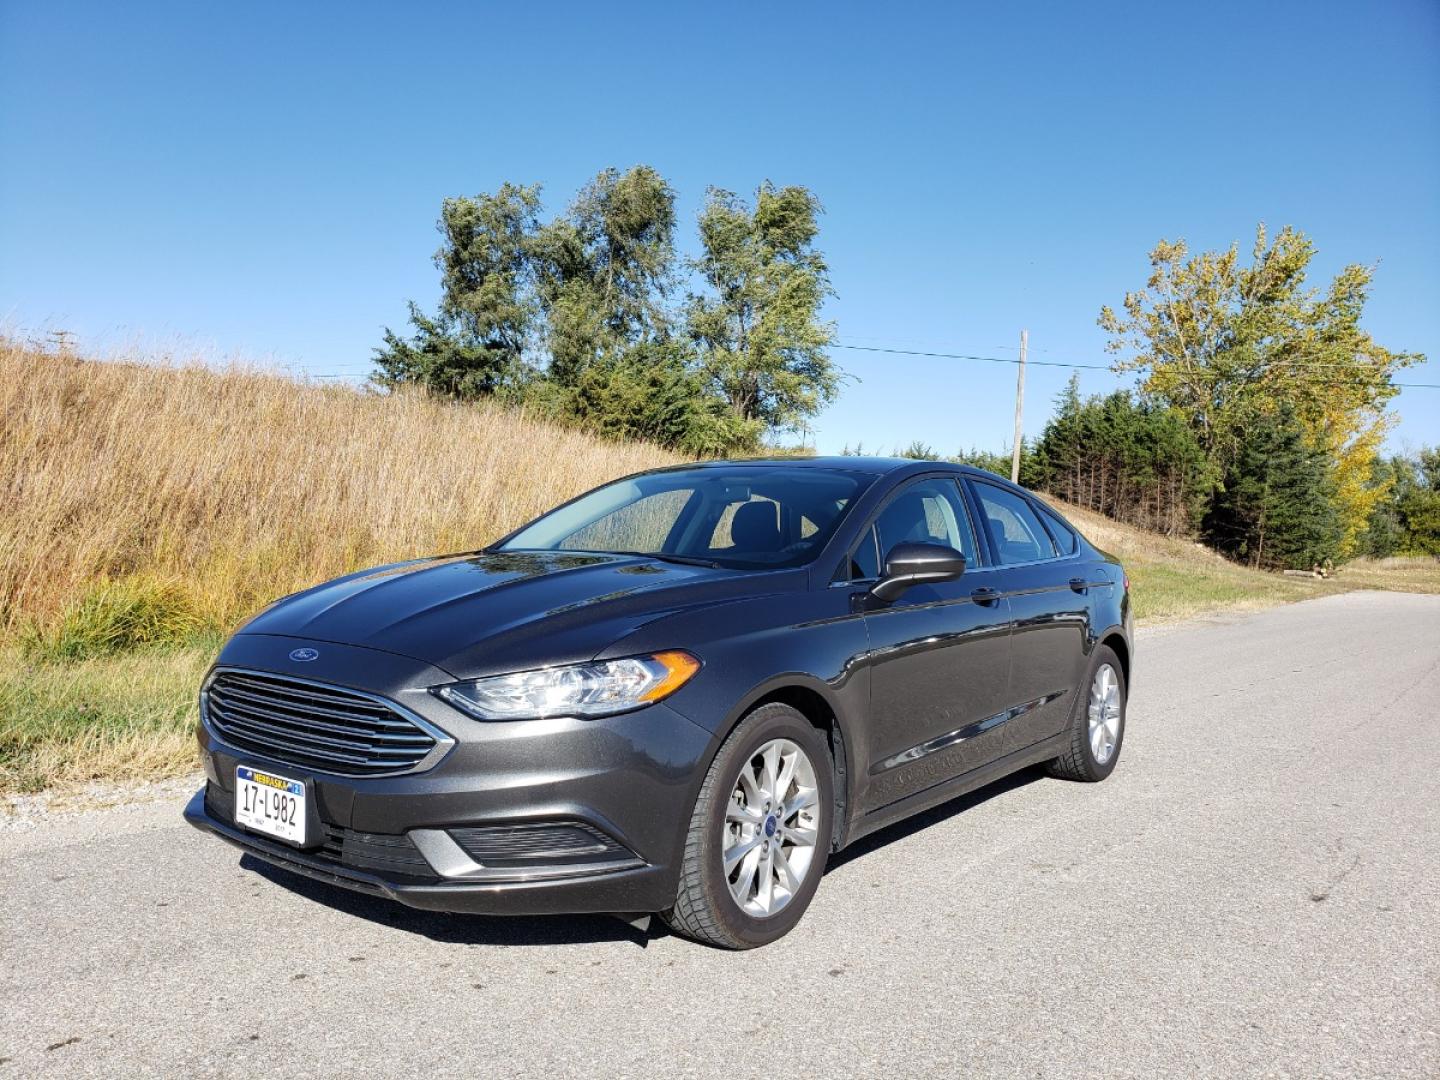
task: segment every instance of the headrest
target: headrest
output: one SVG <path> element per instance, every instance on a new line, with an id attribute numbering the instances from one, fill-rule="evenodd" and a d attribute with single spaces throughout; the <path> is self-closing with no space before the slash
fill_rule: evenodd
<path id="1" fill-rule="evenodd" d="M 778 550 L 780 543 L 780 534 L 777 522 L 776 505 L 767 501 L 754 501 L 740 505 L 733 514 L 730 530 L 734 546 L 741 550 L 759 552 L 772 552 Z"/>

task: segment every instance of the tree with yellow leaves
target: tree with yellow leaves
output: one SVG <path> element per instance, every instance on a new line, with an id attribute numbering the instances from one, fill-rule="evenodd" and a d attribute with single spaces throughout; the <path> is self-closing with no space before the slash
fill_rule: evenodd
<path id="1" fill-rule="evenodd" d="M 1337 555 L 1352 555 L 1372 510 L 1385 491 L 1370 484 L 1374 463 L 1390 421 L 1384 406 L 1398 391 L 1392 382 L 1396 370 L 1424 359 L 1420 354 L 1392 351 L 1378 344 L 1359 325 L 1374 275 L 1374 266 L 1347 265 L 1323 293 L 1307 286 L 1306 273 L 1316 248 L 1304 234 L 1288 226 L 1271 240 L 1263 223 L 1258 227 L 1249 265 L 1242 264 L 1238 247 L 1191 256 L 1184 241 L 1161 241 L 1150 254 L 1151 273 L 1144 289 L 1125 295 L 1122 314 L 1104 306 L 1098 324 L 1112 337 L 1107 347 L 1117 357 L 1114 370 L 1140 372 L 1142 394 L 1182 412 L 1221 476 L 1237 459 L 1249 428 L 1262 419 L 1274 418 L 1282 408 L 1299 423 L 1313 448 L 1324 453 L 1331 463 L 1331 487 L 1340 524 Z"/>

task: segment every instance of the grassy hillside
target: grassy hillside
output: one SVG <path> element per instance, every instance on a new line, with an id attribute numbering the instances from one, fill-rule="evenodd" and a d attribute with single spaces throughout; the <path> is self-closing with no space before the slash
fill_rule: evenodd
<path id="1" fill-rule="evenodd" d="M 474 548 L 554 503 L 612 477 L 676 460 L 654 446 L 607 443 L 497 408 L 445 405 L 416 395 L 385 396 L 307 384 L 264 372 L 87 361 L 31 351 L 0 341 L 0 631 L 13 633 L 34 620 L 46 625 L 83 603 L 99 582 L 131 582 L 134 591 L 157 596 L 191 627 L 224 629 L 276 596 L 355 568 L 422 554 Z"/>
<path id="2" fill-rule="evenodd" d="M 618 475 L 674 460 L 653 446 L 610 444 L 495 408 L 449 406 L 411 395 L 379 396 L 252 371 L 97 362 L 38 353 L 0 342 L 0 795 L 100 779 L 154 778 L 193 769 L 193 703 L 198 681 L 227 629 L 272 598 L 355 568 L 422 554 L 474 548 L 564 498 Z M 1069 507 L 1069 515 L 1097 544 L 1126 559 L 1141 621 L 1293 600 L 1351 587 L 1418 588 L 1440 592 L 1440 563 L 1393 563 L 1346 567 L 1333 583 L 1283 578 L 1238 567 L 1194 544 L 1160 538 Z"/>
<path id="3" fill-rule="evenodd" d="M 1122 559 L 1130 576 L 1137 620 L 1146 623 L 1189 617 L 1213 611 L 1264 607 L 1352 589 L 1381 589 L 1440 593 L 1440 559 L 1359 560 L 1342 566 L 1331 579 L 1321 580 L 1260 571 L 1237 565 L 1198 543 L 1168 538 L 1129 527 L 1097 514 L 1057 501 L 1056 505 L 1094 544 Z"/>

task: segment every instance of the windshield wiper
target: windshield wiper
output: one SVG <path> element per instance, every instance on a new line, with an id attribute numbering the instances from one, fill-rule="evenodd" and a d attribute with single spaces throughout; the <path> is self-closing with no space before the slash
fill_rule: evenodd
<path id="1" fill-rule="evenodd" d="M 615 551 L 613 554 L 634 556 L 685 565 L 700 566 L 710 568 L 721 568 L 721 564 L 712 560 L 697 557 L 668 553 L 633 551 Z"/>

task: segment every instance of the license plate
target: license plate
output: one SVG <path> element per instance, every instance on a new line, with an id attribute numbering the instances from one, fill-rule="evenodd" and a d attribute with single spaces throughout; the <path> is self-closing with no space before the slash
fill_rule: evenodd
<path id="1" fill-rule="evenodd" d="M 307 815 L 305 786 L 302 782 L 239 765 L 236 772 L 235 822 L 243 827 L 296 844 L 304 845 Z"/>

